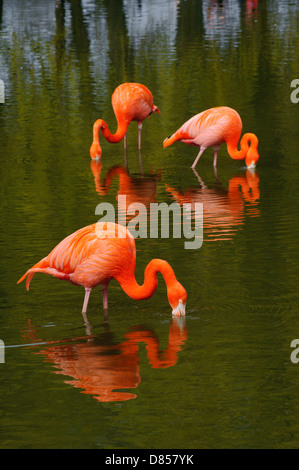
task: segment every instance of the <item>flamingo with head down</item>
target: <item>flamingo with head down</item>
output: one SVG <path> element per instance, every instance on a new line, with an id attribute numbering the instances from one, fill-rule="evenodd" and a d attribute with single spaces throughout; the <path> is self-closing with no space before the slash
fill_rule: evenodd
<path id="1" fill-rule="evenodd" d="M 123 226 L 109 222 L 99 222 L 78 230 L 64 239 L 44 258 L 25 273 L 18 282 L 23 281 L 27 276 L 26 283 L 27 291 L 35 272 L 48 273 L 60 279 L 67 280 L 74 284 L 84 286 L 85 294 L 82 313 L 86 313 L 90 294 L 93 288 L 100 285 L 103 292 L 103 301 L 104 309 L 108 309 L 108 296 L 107 289 L 111 278 L 117 280 L 127 295 L 136 300 L 150 298 L 154 293 L 158 285 L 157 273 L 161 273 L 166 283 L 168 300 L 172 309 L 172 314 L 178 316 L 185 315 L 185 307 L 187 296 L 186 290 L 178 281 L 172 268 L 166 261 L 159 259 L 154 259 L 147 265 L 144 275 L 144 282 L 141 286 L 136 282 L 135 275 L 136 255 L 135 240 L 128 230 Z"/>
<path id="2" fill-rule="evenodd" d="M 90 155 L 92 159 L 101 159 L 102 151 L 99 140 L 99 133 L 100 129 L 107 142 L 114 143 L 120 142 L 124 137 L 124 146 L 126 152 L 126 134 L 131 121 L 137 121 L 138 125 L 138 149 L 141 150 L 141 132 L 143 121 L 153 113 L 160 113 L 159 109 L 153 102 L 153 96 L 149 89 L 144 85 L 137 83 L 123 83 L 116 88 L 112 95 L 112 105 L 117 121 L 117 129 L 114 135 L 112 134 L 106 122 L 102 119 L 96 120 L 93 126 L 93 141 L 90 150 Z"/>
<path id="3" fill-rule="evenodd" d="M 255 134 L 251 133 L 244 134 L 240 143 L 241 149 L 238 151 L 238 143 L 241 135 L 242 127 L 242 122 L 240 116 L 234 109 L 227 107 L 213 107 L 194 116 L 187 121 L 171 136 L 165 139 L 163 143 L 163 149 L 177 141 L 181 141 L 187 144 L 200 147 L 200 150 L 192 166 L 194 169 L 205 148 L 214 147 L 214 167 L 217 167 L 217 156 L 219 148 L 222 143 L 226 143 L 228 152 L 231 158 L 237 160 L 244 160 L 248 169 L 255 168 L 256 164 L 259 159 L 258 149 L 258 140 Z"/>

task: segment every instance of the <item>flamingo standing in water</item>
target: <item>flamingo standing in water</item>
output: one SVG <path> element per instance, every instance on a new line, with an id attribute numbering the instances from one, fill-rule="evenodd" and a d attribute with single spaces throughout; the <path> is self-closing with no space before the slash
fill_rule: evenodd
<path id="1" fill-rule="evenodd" d="M 44 258 L 25 273 L 18 282 L 23 281 L 27 275 L 26 284 L 27 291 L 35 273 L 39 272 L 50 274 L 60 279 L 68 280 L 74 284 L 84 286 L 85 294 L 82 313 L 86 313 L 90 294 L 93 288 L 100 285 L 102 289 L 104 310 L 108 308 L 108 297 L 107 290 L 109 283 L 112 278 L 116 279 L 127 294 L 135 300 L 150 298 L 158 287 L 157 272 L 161 273 L 166 283 L 168 300 L 172 308 L 172 314 L 177 316 L 185 315 L 185 307 L 187 296 L 186 290 L 177 280 L 171 267 L 165 260 L 154 259 L 147 265 L 144 275 L 144 283 L 140 287 L 135 279 L 136 250 L 134 238 L 125 227 L 111 222 L 99 222 L 78 230 L 64 239 Z"/>
<path id="2" fill-rule="evenodd" d="M 171 136 L 165 139 L 163 143 L 163 149 L 177 141 L 181 141 L 187 144 L 200 147 L 200 150 L 192 166 L 193 170 L 194 169 L 200 157 L 206 148 L 210 147 L 214 147 L 214 160 L 213 164 L 216 169 L 217 163 L 217 156 L 220 145 L 225 142 L 227 145 L 227 150 L 231 158 L 237 160 L 244 160 L 248 169 L 255 168 L 257 162 L 259 158 L 258 149 L 258 140 L 255 134 L 251 133 L 244 134 L 240 142 L 241 150 L 237 148 L 242 129 L 242 122 L 240 116 L 234 109 L 227 107 L 213 107 L 194 116 L 187 121 Z"/>
<path id="3" fill-rule="evenodd" d="M 124 137 L 124 147 L 126 152 L 126 134 L 131 121 L 137 121 L 138 125 L 138 149 L 141 150 L 141 132 L 143 121 L 153 113 L 160 113 L 160 112 L 157 106 L 153 104 L 153 96 L 149 89 L 143 85 L 138 83 L 123 83 L 116 88 L 112 95 L 112 105 L 117 121 L 117 131 L 112 135 L 107 124 L 104 120 L 98 119 L 93 126 L 93 141 L 90 150 L 90 155 L 92 159 L 97 159 L 101 158 L 102 150 L 99 141 L 99 131 L 101 130 L 103 135 L 108 142 L 115 143 L 120 142 Z"/>

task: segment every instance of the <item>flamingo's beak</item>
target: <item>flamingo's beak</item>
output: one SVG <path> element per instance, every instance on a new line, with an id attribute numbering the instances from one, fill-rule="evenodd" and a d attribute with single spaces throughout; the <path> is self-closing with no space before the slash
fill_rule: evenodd
<path id="1" fill-rule="evenodd" d="M 174 316 L 179 316 L 177 317 L 184 316 L 185 316 L 185 309 L 186 305 L 184 304 L 183 304 L 182 300 L 179 300 L 179 302 L 176 308 L 173 309 L 172 314 Z"/>
<path id="2" fill-rule="evenodd" d="M 256 168 L 256 164 L 253 160 L 247 167 L 247 169 L 252 170 L 254 170 Z"/>
<path id="3" fill-rule="evenodd" d="M 99 161 L 101 157 L 102 151 L 102 150 L 99 144 L 93 142 L 90 148 L 90 156 L 92 160 L 94 160 Z"/>
<path id="4" fill-rule="evenodd" d="M 247 170 L 248 170 L 253 174 L 254 174 L 256 166 L 257 165 L 253 162 L 252 162 L 247 166 Z"/>
<path id="5" fill-rule="evenodd" d="M 164 138 L 163 145 L 163 149 L 164 149 L 172 144 L 168 142 L 170 141 L 169 140 L 171 136 L 167 137 L 165 140 Z"/>

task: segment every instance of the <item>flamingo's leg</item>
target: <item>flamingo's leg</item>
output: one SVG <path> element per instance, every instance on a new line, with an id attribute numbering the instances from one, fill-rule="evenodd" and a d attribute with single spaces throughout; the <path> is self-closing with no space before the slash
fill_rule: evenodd
<path id="1" fill-rule="evenodd" d="M 107 287 L 102 289 L 103 301 L 103 308 L 106 309 L 108 308 L 108 291 Z"/>
<path id="2" fill-rule="evenodd" d="M 217 165 L 217 159 L 218 151 L 220 146 L 215 146 L 214 149 L 214 158 L 213 165 L 215 169 Z"/>
<path id="3" fill-rule="evenodd" d="M 138 148 L 140 151 L 141 147 L 141 134 L 142 126 L 142 122 L 138 122 Z"/>
<path id="4" fill-rule="evenodd" d="M 198 162 L 198 161 L 205 149 L 205 148 L 202 147 L 199 152 L 191 168 L 194 169 L 196 165 Z"/>
<path id="5" fill-rule="evenodd" d="M 92 290 L 91 288 L 85 288 L 85 294 L 83 306 L 82 313 L 86 313 L 89 300 L 90 294 Z"/>

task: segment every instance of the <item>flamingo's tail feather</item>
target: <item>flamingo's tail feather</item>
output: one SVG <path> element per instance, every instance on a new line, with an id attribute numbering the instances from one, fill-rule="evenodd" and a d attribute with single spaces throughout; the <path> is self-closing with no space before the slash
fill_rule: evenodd
<path id="1" fill-rule="evenodd" d="M 69 280 L 69 274 L 63 273 L 58 271 L 54 268 L 48 267 L 41 268 L 37 267 L 34 267 L 30 269 L 18 280 L 17 284 L 23 281 L 26 277 L 27 275 L 26 284 L 26 288 L 28 292 L 29 290 L 30 283 L 35 273 L 39 273 L 37 272 L 43 273 L 50 274 L 57 278 L 62 279 Z"/>
<path id="2" fill-rule="evenodd" d="M 27 279 L 26 280 L 26 289 L 29 290 L 29 285 L 34 274 L 33 272 L 32 276 L 29 276 L 29 272 L 28 271 L 18 280 L 17 284 L 18 284 L 23 281 L 26 277 L 28 275 Z"/>

